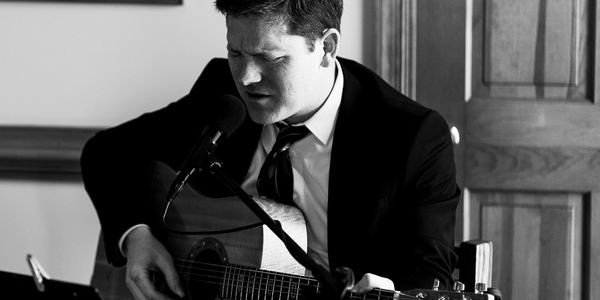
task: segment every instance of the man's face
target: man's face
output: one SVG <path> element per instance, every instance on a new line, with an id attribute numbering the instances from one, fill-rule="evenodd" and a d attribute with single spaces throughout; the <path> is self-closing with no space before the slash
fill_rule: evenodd
<path id="1" fill-rule="evenodd" d="M 284 120 L 293 123 L 305 121 L 320 107 L 329 92 L 326 86 L 330 81 L 324 79 L 326 75 L 321 64 L 324 53 L 321 40 L 316 42 L 314 51 L 310 51 L 307 41 L 304 37 L 288 34 L 286 25 L 276 22 L 270 23 L 257 16 L 227 17 L 228 62 L 238 90 L 247 107 L 249 114 L 253 121 L 262 124 L 270 124 Z"/>

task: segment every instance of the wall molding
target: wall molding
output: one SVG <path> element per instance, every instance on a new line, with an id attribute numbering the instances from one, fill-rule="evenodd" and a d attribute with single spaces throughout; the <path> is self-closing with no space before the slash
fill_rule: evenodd
<path id="1" fill-rule="evenodd" d="M 404 94 L 414 99 L 416 98 L 416 80 L 417 28 L 417 0 L 406 0 L 402 1 L 392 0 L 379 0 L 375 2 L 376 62 L 377 71 L 380 76 L 397 89 Z"/>
<path id="2" fill-rule="evenodd" d="M 59 180 L 80 180 L 80 166 L 79 161 L 82 149 L 85 143 L 100 128 L 62 127 L 22 126 L 0 126 L 0 178 Z"/>

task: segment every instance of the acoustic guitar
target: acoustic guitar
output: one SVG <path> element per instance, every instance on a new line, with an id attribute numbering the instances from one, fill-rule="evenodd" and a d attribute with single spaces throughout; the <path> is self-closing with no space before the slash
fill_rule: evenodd
<path id="1" fill-rule="evenodd" d="M 169 233 L 165 243 L 172 255 L 186 294 L 186 298 L 196 300 L 228 299 L 233 300 L 284 300 L 315 299 L 322 291 L 322 286 L 317 280 L 309 276 L 307 271 L 290 256 L 282 242 L 265 226 L 260 221 L 241 200 L 234 198 L 209 198 L 186 186 L 172 203 L 165 216 L 165 223 L 171 230 L 181 232 L 192 232 L 196 234 Z M 353 299 L 402 300 L 406 299 L 457 300 L 469 299 L 476 300 L 493 300 L 492 295 L 420 289 L 405 291 L 375 289 L 365 294 L 357 294 L 347 291 L 345 299 Z M 256 202 L 274 219 L 280 222 L 284 230 L 306 251 L 306 230 L 302 213 L 295 207 L 260 198 L 255 198 Z M 167 189 L 177 175 L 171 168 L 164 164 L 157 162 L 149 179 L 148 192 L 158 216 L 165 210 Z M 92 283 L 98 287 L 107 299 L 129 299 L 124 292 L 124 270 L 109 270 L 107 266 L 97 264 Z M 114 288 L 113 284 L 121 284 Z"/>

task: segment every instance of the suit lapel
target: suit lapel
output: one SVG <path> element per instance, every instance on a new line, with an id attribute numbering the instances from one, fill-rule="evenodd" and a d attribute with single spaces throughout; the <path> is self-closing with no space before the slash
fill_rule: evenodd
<path id="1" fill-rule="evenodd" d="M 365 112 L 361 108 L 362 86 L 358 79 L 345 67 L 344 60 L 340 59 L 344 76 L 344 85 L 342 97 L 335 128 L 330 167 L 328 209 L 328 232 L 329 264 L 332 269 L 346 262 L 343 257 L 344 249 L 344 233 L 348 231 L 348 215 L 348 211 L 353 205 L 355 197 L 350 197 L 355 186 L 349 184 L 351 179 L 356 176 L 358 156 L 360 152 L 359 148 L 362 133 L 364 124 L 360 121 Z"/>

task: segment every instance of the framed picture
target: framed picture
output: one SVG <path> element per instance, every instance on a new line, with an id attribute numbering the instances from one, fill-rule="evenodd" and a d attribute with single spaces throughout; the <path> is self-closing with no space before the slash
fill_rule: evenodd
<path id="1" fill-rule="evenodd" d="M 0 0 L 1 1 L 21 2 L 25 1 L 30 2 L 63 2 L 84 3 L 118 3 L 141 4 L 161 4 L 178 5 L 182 4 L 183 0 Z"/>

